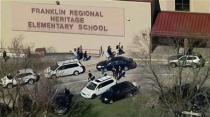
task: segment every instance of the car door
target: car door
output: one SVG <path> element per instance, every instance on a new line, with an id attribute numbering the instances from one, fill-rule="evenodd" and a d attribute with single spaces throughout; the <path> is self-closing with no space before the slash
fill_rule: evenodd
<path id="1" fill-rule="evenodd" d="M 97 93 L 95 94 L 99 95 L 103 93 L 109 89 L 112 85 L 110 84 L 114 82 L 113 80 L 109 80 L 99 85 L 97 89 Z"/>
<path id="2" fill-rule="evenodd" d="M 65 65 L 61 66 L 56 70 L 56 75 L 57 77 L 62 76 L 64 76 Z"/>
<path id="3" fill-rule="evenodd" d="M 74 74 L 75 71 L 81 72 L 81 69 L 79 65 L 75 63 L 76 64 L 70 64 L 66 66 L 66 70 L 64 72 L 65 75 L 70 75 Z"/>
<path id="4" fill-rule="evenodd" d="M 74 71 L 73 70 L 74 64 L 68 64 L 67 66 L 66 64 L 63 70 L 63 74 L 64 76 L 73 74 Z"/>
<path id="5" fill-rule="evenodd" d="M 117 67 L 121 66 L 120 61 L 116 61 L 118 60 L 114 61 L 112 62 L 114 63 L 112 63 L 115 68 L 119 68 Z"/>
<path id="6" fill-rule="evenodd" d="M 65 69 L 63 71 L 64 73 L 63 74 L 64 76 L 73 74 L 73 64 L 68 64 L 70 65 L 65 65 Z"/>
<path id="7" fill-rule="evenodd" d="M 177 63 L 181 66 L 186 66 L 187 64 L 187 56 L 183 56 L 181 57 L 180 57 L 178 61 L 180 63 Z"/>
<path id="8" fill-rule="evenodd" d="M 123 93 L 121 89 L 119 88 L 118 88 L 115 93 L 115 100 L 118 100 L 122 98 L 123 97 Z"/>
<path id="9" fill-rule="evenodd" d="M 195 58 L 197 57 L 189 56 L 187 58 L 187 65 L 190 66 L 193 64 L 193 60 L 197 59 Z"/>
<path id="10" fill-rule="evenodd" d="M 121 60 L 119 62 L 118 60 L 118 65 L 122 67 L 121 68 L 125 69 L 123 68 L 128 67 L 129 67 L 127 63 L 127 61 Z"/>
<path id="11" fill-rule="evenodd" d="M 28 82 L 29 79 L 32 79 L 33 75 L 32 73 L 25 73 L 23 77 L 22 78 L 23 82 Z"/>
<path id="12" fill-rule="evenodd" d="M 111 69 L 115 66 L 113 66 L 113 62 L 111 61 L 107 63 L 106 68 L 108 70 L 113 70 Z"/>
<path id="13" fill-rule="evenodd" d="M 25 79 L 24 81 L 26 75 L 27 77 L 27 74 L 25 73 L 20 73 L 22 74 L 18 74 L 16 77 L 17 81 L 21 84 L 25 82 Z"/>

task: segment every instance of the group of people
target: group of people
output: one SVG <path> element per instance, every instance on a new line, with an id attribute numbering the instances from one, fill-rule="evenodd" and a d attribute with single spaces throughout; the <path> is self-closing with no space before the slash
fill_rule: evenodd
<path id="1" fill-rule="evenodd" d="M 123 68 L 119 66 L 115 68 L 114 66 L 112 69 L 113 77 L 118 80 L 122 78 L 123 77 L 125 77 L 125 72 Z"/>
<path id="2" fill-rule="evenodd" d="M 125 72 L 123 68 L 119 66 L 117 67 L 113 67 L 112 70 L 113 77 L 117 80 L 119 80 L 123 77 L 125 77 Z M 89 69 L 88 74 L 88 82 L 91 81 L 92 81 L 96 78 L 95 77 L 91 72 Z M 104 76 L 108 76 L 107 75 L 102 69 L 102 73 Z"/>
<path id="3" fill-rule="evenodd" d="M 106 53 L 106 57 L 109 59 L 115 56 L 121 55 L 125 53 L 123 49 L 123 45 L 121 45 L 120 41 L 118 45 L 116 45 L 116 51 L 112 51 L 112 50 L 111 46 L 108 46 Z"/>
<path id="4" fill-rule="evenodd" d="M 125 53 L 123 50 L 123 45 L 121 45 L 120 41 L 118 45 L 116 45 L 116 55 L 120 55 Z"/>
<path id="5" fill-rule="evenodd" d="M 90 60 L 90 58 L 92 57 L 87 55 L 87 51 L 84 52 L 84 54 L 82 50 L 79 46 L 79 48 L 74 48 L 73 54 L 74 53 L 76 59 L 85 61 Z"/>

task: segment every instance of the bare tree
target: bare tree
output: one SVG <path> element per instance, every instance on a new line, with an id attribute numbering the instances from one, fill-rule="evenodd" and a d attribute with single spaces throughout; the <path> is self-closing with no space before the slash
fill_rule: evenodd
<path id="1" fill-rule="evenodd" d="M 10 107 L 12 111 L 11 116 L 18 117 L 30 117 L 43 116 L 45 117 L 50 116 L 51 112 L 52 114 L 53 99 L 56 94 L 57 89 L 55 86 L 57 83 L 56 79 L 48 79 L 43 76 L 42 77 L 38 82 L 32 85 L 22 85 L 18 82 L 17 86 L 16 86 L 11 89 L 0 87 L 0 103 L 3 103 L 9 107 Z M 25 56 L 22 58 L 17 58 L 19 57 L 12 58 L 8 62 L 0 61 L 0 78 L 2 78 L 10 73 L 14 73 L 15 74 L 18 70 L 26 68 L 31 68 L 36 70 L 36 71 L 40 70 L 40 71 L 53 63 L 44 61 L 39 57 L 31 57 Z M 23 41 L 23 36 L 19 36 L 13 40 L 10 47 L 10 51 L 16 53 L 14 54 L 19 55 L 23 53 L 27 54 L 32 49 L 28 46 L 25 46 L 22 41 Z M 71 116 L 80 117 L 78 116 L 89 108 L 89 104 L 86 105 L 86 104 L 79 100 L 77 100 L 72 103 L 71 108 L 71 113 L 70 111 Z"/>
<path id="2" fill-rule="evenodd" d="M 134 43 L 135 47 L 140 51 L 134 52 L 130 52 L 133 56 L 138 58 L 142 61 L 140 62 L 146 64 L 148 69 L 148 70 L 152 75 L 153 76 L 149 78 L 153 83 L 153 87 L 159 96 L 159 100 L 160 104 L 159 108 L 163 108 L 165 111 L 165 109 L 172 113 L 176 117 L 181 117 L 182 115 L 182 111 L 188 110 L 192 110 L 195 106 L 196 105 L 192 105 L 191 101 L 196 98 L 197 95 L 201 93 L 205 95 L 204 91 L 202 90 L 206 90 L 209 88 L 206 88 L 204 84 L 208 80 L 209 76 L 209 71 L 210 69 L 209 64 L 207 67 L 195 69 L 189 68 L 179 67 L 171 69 L 169 66 L 167 72 L 175 74 L 172 76 L 168 76 L 165 78 L 161 77 L 163 76 L 158 75 L 158 71 L 155 69 L 162 69 L 154 65 L 152 52 L 147 50 L 151 50 L 151 44 L 150 46 L 151 38 L 149 34 L 147 30 L 147 32 L 144 31 L 140 33 L 140 35 L 135 37 L 134 39 Z M 194 49 L 195 45 L 194 41 L 191 41 L 189 48 Z M 202 113 L 206 113 L 207 109 L 201 109 L 200 112 Z M 209 103 L 206 104 L 205 107 L 209 107 Z M 178 45 L 176 46 L 179 48 L 182 46 Z M 181 44 L 178 42 L 177 40 L 177 44 Z"/>

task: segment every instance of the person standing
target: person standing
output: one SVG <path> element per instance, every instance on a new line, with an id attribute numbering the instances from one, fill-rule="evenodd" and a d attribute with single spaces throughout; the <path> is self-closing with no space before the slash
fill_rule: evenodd
<path id="1" fill-rule="evenodd" d="M 118 80 L 122 78 L 123 77 L 125 77 L 125 72 L 120 65 L 117 70 L 117 78 Z"/>
<path id="2" fill-rule="evenodd" d="M 112 70 L 113 76 L 116 80 L 117 78 L 117 72 L 116 68 L 113 67 Z"/>
<path id="3" fill-rule="evenodd" d="M 112 58 L 113 56 L 112 50 L 110 45 L 109 47 L 108 45 L 107 52 L 109 56 L 109 58 Z"/>
<path id="4" fill-rule="evenodd" d="M 7 60 L 7 53 L 4 49 L 3 54 L 3 58 L 6 63 Z"/>
<path id="5" fill-rule="evenodd" d="M 83 55 L 83 61 L 86 61 L 90 59 L 92 57 L 87 55 L 87 51 L 85 51 Z"/>
<path id="6" fill-rule="evenodd" d="M 123 49 L 123 45 L 122 44 L 119 48 L 119 53 L 120 55 L 125 53 Z"/>
<path id="7" fill-rule="evenodd" d="M 31 52 L 30 47 L 28 47 L 27 52 L 28 52 L 27 55 L 28 58 L 31 58 Z"/>
<path id="8" fill-rule="evenodd" d="M 74 48 L 73 53 L 75 57 L 73 58 L 78 59 L 78 55 L 77 50 L 78 49 Z"/>
<path id="9" fill-rule="evenodd" d="M 91 72 L 89 69 L 88 74 L 88 82 L 91 81 L 92 81 L 96 78 L 95 77 Z"/>

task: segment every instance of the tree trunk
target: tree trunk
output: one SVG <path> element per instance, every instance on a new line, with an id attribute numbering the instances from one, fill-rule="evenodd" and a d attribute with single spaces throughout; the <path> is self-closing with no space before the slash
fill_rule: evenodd
<path id="1" fill-rule="evenodd" d="M 189 48 L 189 39 L 185 38 L 184 41 L 184 54 L 187 54 L 187 52 Z"/>

